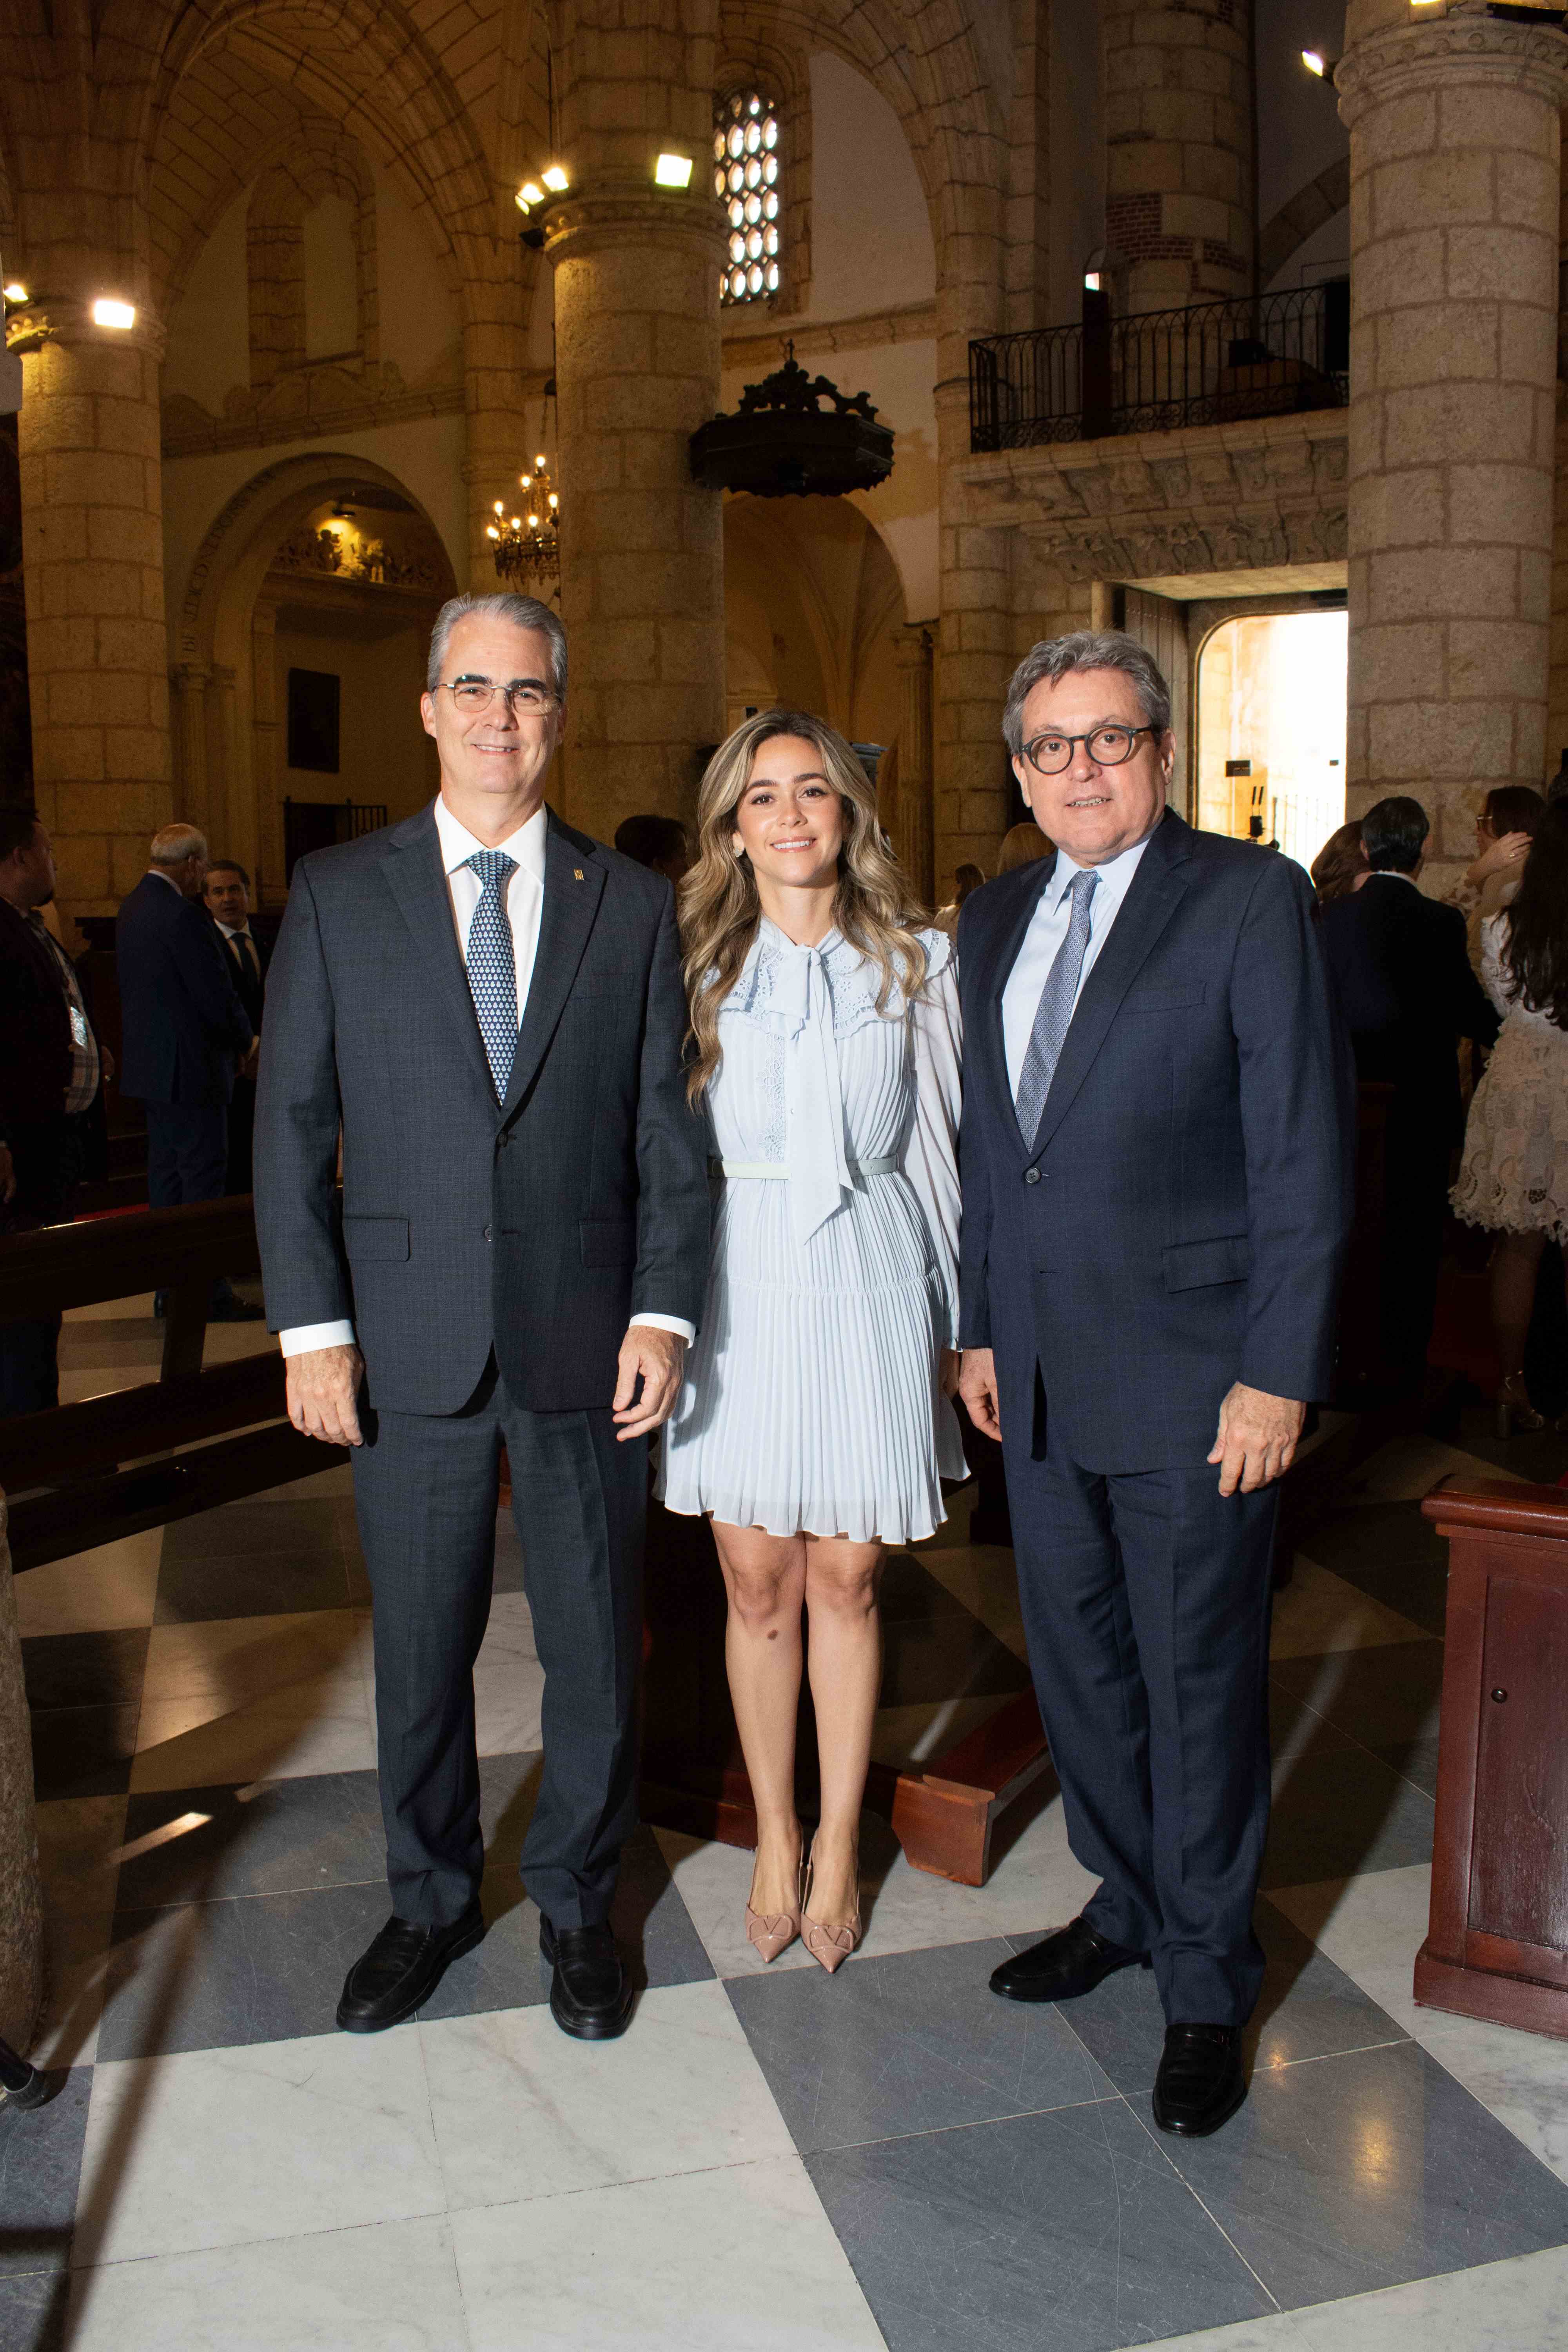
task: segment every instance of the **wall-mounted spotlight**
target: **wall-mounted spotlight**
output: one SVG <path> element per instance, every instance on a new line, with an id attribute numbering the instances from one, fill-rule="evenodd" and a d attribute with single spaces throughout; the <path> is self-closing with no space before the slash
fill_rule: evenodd
<path id="1" fill-rule="evenodd" d="M 5 301 L 9 304 L 16 305 L 26 304 L 29 299 L 27 288 L 18 281 L 12 281 L 5 284 L 2 289 Z"/>
<path id="2" fill-rule="evenodd" d="M 1101 290 L 1101 272 L 1098 269 L 1085 271 L 1083 281 L 1085 290 L 1097 293 Z"/>
<path id="3" fill-rule="evenodd" d="M 99 298 L 92 302 L 91 316 L 93 323 L 100 327 L 120 331 L 129 330 L 134 326 L 137 315 L 135 306 L 115 298 Z"/>
<path id="4" fill-rule="evenodd" d="M 568 173 L 560 163 L 552 163 L 542 171 L 541 175 L 545 188 L 554 193 L 563 193 L 570 185 Z"/>
<path id="5" fill-rule="evenodd" d="M 690 156 L 668 152 L 659 153 L 656 161 L 654 177 L 657 185 L 685 190 L 689 184 L 693 167 Z"/>
<path id="6" fill-rule="evenodd" d="M 544 202 L 544 192 L 538 183 L 531 179 L 525 182 L 517 193 L 516 202 L 520 209 L 527 214 L 532 205 Z"/>
<path id="7" fill-rule="evenodd" d="M 1305 68 L 1316 78 L 1331 80 L 1334 70 L 1340 59 L 1315 48 L 1303 48 L 1300 53 L 1300 59 Z"/>

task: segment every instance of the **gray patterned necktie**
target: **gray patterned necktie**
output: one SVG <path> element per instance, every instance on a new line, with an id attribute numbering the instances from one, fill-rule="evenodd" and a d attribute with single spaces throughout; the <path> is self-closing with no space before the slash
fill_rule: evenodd
<path id="1" fill-rule="evenodd" d="M 1040 996 L 1019 1081 L 1016 1105 L 1018 1126 L 1026 1148 L 1033 1146 L 1070 1021 L 1090 935 L 1091 902 L 1100 879 L 1094 872 L 1079 870 L 1069 885 L 1070 917 L 1067 934 L 1051 965 Z"/>
<path id="2" fill-rule="evenodd" d="M 506 907 L 506 890 L 517 862 L 500 851 L 481 849 L 465 862 L 481 881 L 481 895 L 467 936 L 467 966 L 468 983 L 499 1103 L 505 1102 L 518 1039 L 519 1019 L 513 938 Z"/>

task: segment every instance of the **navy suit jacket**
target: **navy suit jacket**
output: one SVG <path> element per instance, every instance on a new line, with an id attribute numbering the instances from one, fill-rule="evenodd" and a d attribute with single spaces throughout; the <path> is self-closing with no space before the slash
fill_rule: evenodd
<path id="1" fill-rule="evenodd" d="M 201 900 L 188 900 L 161 877 L 148 873 L 121 905 L 115 930 L 123 1035 L 119 1081 L 123 1094 L 148 1102 L 218 1105 L 232 1099 L 236 1059 L 247 1050 L 253 1035 L 216 929 Z"/>
<path id="2" fill-rule="evenodd" d="M 1327 1392 L 1338 1282 L 1352 1209 L 1353 1092 L 1348 1047 L 1329 993 L 1306 875 L 1292 861 L 1247 844 L 1194 831 L 1169 811 L 1156 828 L 1079 999 L 1036 1138 L 1026 1145 L 1017 1126 L 1003 1048 L 1002 992 L 1055 861 L 1039 861 L 984 887 L 964 904 L 957 939 L 966 1066 L 962 1134 L 961 1344 L 994 1349 L 1004 1436 L 1042 1449 L 1037 1391 L 1071 1458 L 1100 1475 L 1202 1465 L 1214 1442 L 1220 1402 L 1234 1381 L 1300 1401 Z"/>

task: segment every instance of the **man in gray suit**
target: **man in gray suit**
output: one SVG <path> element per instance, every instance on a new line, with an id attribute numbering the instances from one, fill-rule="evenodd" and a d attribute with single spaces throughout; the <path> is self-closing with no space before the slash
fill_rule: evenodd
<path id="1" fill-rule="evenodd" d="M 453 1958 L 479 1941 L 482 1861 L 472 1674 L 489 1610 L 500 1450 L 506 1445 L 544 1690 L 542 1783 L 522 1854 L 559 2025 L 583 2039 L 617 2035 L 629 2019 L 630 1991 L 607 1920 L 622 1845 L 635 1820 L 634 1709 L 648 1437 L 673 1408 L 704 1289 L 710 1213 L 702 1132 L 686 1106 L 681 1064 L 686 1012 L 669 885 L 564 824 L 544 804 L 545 776 L 563 731 L 567 651 L 560 618 L 532 598 L 456 597 L 437 619 L 421 713 L 441 755 L 439 797 L 403 824 L 300 860 L 270 971 L 256 1137 L 255 1194 L 269 1320 L 281 1336 L 293 1425 L 353 1451 L 356 1508 L 373 1589 L 379 1769 L 394 1915 L 348 1974 L 337 2019 L 346 2030 L 374 2032 L 416 2013 Z M 333 1181 L 342 1125 L 342 1206 Z"/>

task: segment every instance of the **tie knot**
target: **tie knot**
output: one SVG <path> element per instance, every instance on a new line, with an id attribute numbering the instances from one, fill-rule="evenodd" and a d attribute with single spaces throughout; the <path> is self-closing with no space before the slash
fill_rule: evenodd
<path id="1" fill-rule="evenodd" d="M 516 861 L 503 852 L 497 850 L 480 850 L 470 856 L 466 862 L 468 867 L 476 873 L 486 889 L 505 882 L 516 868 Z"/>
<path id="2" fill-rule="evenodd" d="M 1076 905 L 1089 902 L 1098 885 L 1099 876 L 1091 870 L 1078 869 L 1074 874 L 1068 887 L 1068 895 Z"/>

